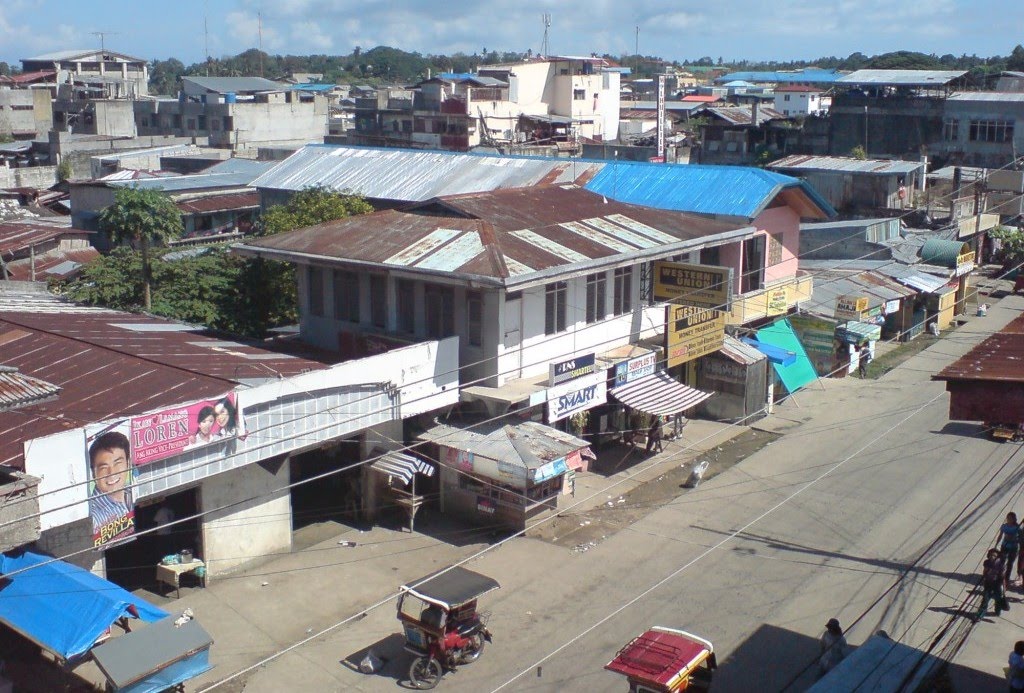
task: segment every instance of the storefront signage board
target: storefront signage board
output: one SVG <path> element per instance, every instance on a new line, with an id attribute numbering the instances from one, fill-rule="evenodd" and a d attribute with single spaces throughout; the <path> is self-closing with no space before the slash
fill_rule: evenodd
<path id="1" fill-rule="evenodd" d="M 591 353 L 558 362 L 549 363 L 549 386 L 554 386 L 578 378 L 593 374 L 596 370 L 596 353 Z"/>
<path id="2" fill-rule="evenodd" d="M 731 307 L 733 283 L 733 268 L 707 265 L 698 265 L 658 261 L 654 264 L 654 299 L 662 301 L 676 301 L 684 304 L 728 311 Z"/>
<path id="3" fill-rule="evenodd" d="M 666 367 L 672 367 L 696 359 L 719 350 L 724 345 L 725 327 L 725 312 L 692 306 L 668 305 L 666 309 L 666 352 L 667 356 Z"/>
<path id="4" fill-rule="evenodd" d="M 548 399 L 547 403 L 548 423 L 553 423 L 579 412 L 584 411 L 605 403 L 607 399 L 607 380 L 604 373 L 574 380 L 548 389 Z"/>
<path id="5" fill-rule="evenodd" d="M 783 315 L 788 311 L 789 299 L 789 291 L 788 287 L 772 288 L 766 292 L 767 302 L 767 316 Z"/>
<path id="6" fill-rule="evenodd" d="M 657 367 L 657 354 L 653 352 L 618 363 L 615 367 L 615 386 L 617 387 L 654 373 Z"/>

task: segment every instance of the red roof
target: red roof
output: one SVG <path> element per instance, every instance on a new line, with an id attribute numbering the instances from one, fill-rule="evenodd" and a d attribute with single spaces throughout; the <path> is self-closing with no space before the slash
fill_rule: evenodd
<path id="1" fill-rule="evenodd" d="M 957 381 L 997 381 L 1005 383 L 1024 383 L 1024 369 L 1021 364 L 1024 360 L 1024 314 L 1013 320 L 997 333 L 991 335 L 960 358 L 932 377 L 933 380 Z"/>
<path id="2" fill-rule="evenodd" d="M 235 388 L 241 382 L 291 376 L 325 367 L 324 363 L 274 352 L 266 348 L 208 336 L 204 329 L 149 316 L 108 310 L 91 309 L 59 302 L 43 292 L 38 297 L 18 298 L 0 307 L 0 364 L 61 388 L 60 395 L 52 400 L 7 411 L 0 418 L 0 463 L 24 469 L 24 442 L 94 422 L 216 396 Z"/>
<path id="3" fill-rule="evenodd" d="M 35 271 L 35 281 L 44 282 L 50 279 L 64 279 L 77 275 L 84 265 L 88 264 L 100 256 L 99 251 L 91 247 L 72 250 L 54 250 L 36 255 L 34 259 Z M 32 281 L 33 258 L 24 258 L 7 262 L 9 280 L 16 281 Z"/>
<path id="4" fill-rule="evenodd" d="M 673 681 L 682 675 L 686 675 L 712 651 L 710 643 L 682 631 L 658 627 L 654 627 L 636 638 L 623 648 L 604 668 L 626 676 L 641 683 L 668 688 Z"/>
<path id="5" fill-rule="evenodd" d="M 83 235 L 91 233 L 84 230 L 71 228 L 71 220 L 67 217 L 52 217 L 45 219 L 24 219 L 6 222 L 0 222 L 0 255 L 10 256 L 10 254 L 28 250 L 31 246 L 54 240 L 67 235 Z"/>
<path id="6" fill-rule="evenodd" d="M 255 209 L 260 205 L 258 191 L 242 193 L 233 193 L 207 196 L 177 203 L 178 209 L 187 214 L 197 214 L 236 210 Z"/>
<path id="7" fill-rule="evenodd" d="M 818 93 L 822 92 L 822 89 L 810 86 L 796 85 L 787 85 L 774 88 L 774 92 L 797 92 Z"/>
<path id="8" fill-rule="evenodd" d="M 682 98 L 681 101 L 686 102 L 711 103 L 721 100 L 719 96 L 709 95 L 687 95 Z"/>
<path id="9" fill-rule="evenodd" d="M 8 76 L 0 76 L 0 83 L 15 84 L 26 84 L 50 77 L 55 77 L 57 71 L 51 70 L 42 70 L 37 71 Z"/>

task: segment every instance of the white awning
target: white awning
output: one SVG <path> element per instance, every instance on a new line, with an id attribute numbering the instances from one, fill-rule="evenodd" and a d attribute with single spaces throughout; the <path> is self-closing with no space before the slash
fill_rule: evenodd
<path id="1" fill-rule="evenodd" d="M 375 451 L 375 454 L 383 455 L 370 464 L 370 468 L 402 479 L 405 484 L 409 484 L 417 472 L 427 476 L 433 476 L 435 470 L 434 466 L 414 456 L 399 452 L 383 452 Z"/>
<path id="2" fill-rule="evenodd" d="M 665 416 L 677 414 L 693 407 L 711 397 L 713 393 L 707 393 L 681 384 L 663 370 L 630 383 L 610 390 L 613 397 L 632 408 L 655 416 Z"/>

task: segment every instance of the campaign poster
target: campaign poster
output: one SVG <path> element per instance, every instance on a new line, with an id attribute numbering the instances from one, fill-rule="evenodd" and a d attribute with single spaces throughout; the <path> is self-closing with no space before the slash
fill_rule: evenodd
<path id="1" fill-rule="evenodd" d="M 236 393 L 231 392 L 219 397 L 131 418 L 131 442 L 135 465 L 140 466 L 173 456 L 185 451 L 244 436 L 244 422 Z"/>
<path id="2" fill-rule="evenodd" d="M 129 439 L 130 426 L 128 421 L 120 421 L 111 425 L 86 427 L 86 456 L 89 466 L 89 513 L 92 524 L 93 548 L 103 548 L 112 543 L 126 539 L 135 533 L 133 492 L 134 470 Z"/>

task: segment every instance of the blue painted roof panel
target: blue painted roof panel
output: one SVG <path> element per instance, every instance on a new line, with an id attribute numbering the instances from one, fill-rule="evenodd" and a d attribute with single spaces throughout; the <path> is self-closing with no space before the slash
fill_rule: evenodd
<path id="1" fill-rule="evenodd" d="M 785 188 L 801 188 L 820 207 L 828 214 L 834 215 L 832 208 L 813 188 L 798 179 L 757 168 L 684 164 L 650 164 L 643 162 L 620 162 L 605 166 L 585 186 L 588 190 L 626 203 L 694 213 L 732 216 L 753 219 Z"/>

